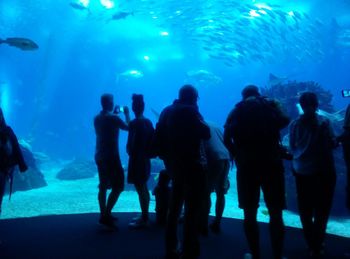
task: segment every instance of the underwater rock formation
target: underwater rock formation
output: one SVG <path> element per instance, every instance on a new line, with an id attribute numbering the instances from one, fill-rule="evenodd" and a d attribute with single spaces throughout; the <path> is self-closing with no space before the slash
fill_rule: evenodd
<path id="1" fill-rule="evenodd" d="M 325 89 L 319 84 L 313 81 L 305 82 L 290 81 L 286 83 L 282 83 L 261 89 L 261 94 L 278 100 L 292 120 L 297 118 L 299 114 L 296 105 L 298 101 L 300 93 L 307 91 L 315 92 L 319 99 L 319 108 L 331 114 L 336 113 L 332 103 L 333 96 L 331 92 Z M 337 183 L 335 191 L 332 213 L 333 216 L 340 216 L 349 215 L 345 207 L 345 194 L 346 172 L 345 163 L 343 157 L 342 149 L 339 147 L 334 152 L 334 156 L 337 175 Z M 286 197 L 287 199 L 287 209 L 293 211 L 297 211 L 296 193 L 295 180 L 293 175 L 291 162 L 285 160 Z M 334 130 L 336 134 L 340 134 L 343 125 L 343 121 L 332 120 Z M 285 130 L 281 133 L 286 136 L 283 137 L 283 144 L 288 146 L 287 130 Z"/>
<path id="2" fill-rule="evenodd" d="M 79 159 L 75 159 L 64 168 L 60 171 L 57 173 L 56 178 L 60 179 L 61 180 L 76 180 L 88 178 L 93 178 L 97 173 L 97 169 L 95 163 L 92 161 L 83 160 Z"/>
<path id="3" fill-rule="evenodd" d="M 22 151 L 23 155 L 28 167 L 28 171 L 24 173 L 20 173 L 18 169 L 16 169 L 14 173 L 13 188 L 13 192 L 18 191 L 25 191 L 29 190 L 43 187 L 47 186 L 47 184 L 44 178 L 44 176 L 38 168 L 34 157 L 33 154 L 27 147 L 21 146 Z M 7 193 L 9 190 L 9 188 L 7 188 Z"/>
<path id="4" fill-rule="evenodd" d="M 286 83 L 275 84 L 269 87 L 262 88 L 261 91 L 262 95 L 279 100 L 289 116 L 293 119 L 298 116 L 298 110 L 296 106 L 299 96 L 303 92 L 308 91 L 315 92 L 319 99 L 319 108 L 327 112 L 332 113 L 334 112 L 334 108 L 332 104 L 333 95 L 329 90 L 325 90 L 321 85 L 312 81 L 304 82 L 290 81 Z"/>

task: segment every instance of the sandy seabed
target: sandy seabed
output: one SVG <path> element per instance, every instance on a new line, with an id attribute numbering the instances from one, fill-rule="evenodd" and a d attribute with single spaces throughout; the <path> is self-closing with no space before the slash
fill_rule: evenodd
<path id="1" fill-rule="evenodd" d="M 43 167 L 42 171 L 49 186 L 41 188 L 22 192 L 17 192 L 13 194 L 10 201 L 6 195 L 4 198 L 2 209 L 1 219 L 28 217 L 47 215 L 74 214 L 83 213 L 94 213 L 99 212 L 97 200 L 97 190 L 98 180 L 97 176 L 93 178 L 71 181 L 60 181 L 54 177 L 63 165 L 52 166 L 52 165 Z M 113 212 L 140 212 L 140 207 L 136 191 L 123 191 Z M 226 206 L 223 217 L 242 219 L 244 214 L 238 207 L 235 181 L 231 181 L 231 187 L 226 197 Z M 331 218 L 328 225 L 327 232 L 333 234 L 350 238 L 350 218 Z M 300 228 L 301 227 L 298 215 L 290 211 L 286 210 L 284 213 L 284 221 L 287 226 Z M 268 222 L 269 218 L 262 203 L 259 209 L 258 218 L 259 222 Z M 155 204 L 154 196 L 151 196 L 150 208 L 150 212 L 154 212 Z M 212 205 L 211 214 L 215 213 Z M 212 200 L 215 201 L 215 195 L 212 195 Z"/>

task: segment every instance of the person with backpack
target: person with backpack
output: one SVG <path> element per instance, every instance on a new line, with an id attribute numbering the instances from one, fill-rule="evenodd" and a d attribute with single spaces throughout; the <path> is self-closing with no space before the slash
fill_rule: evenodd
<path id="1" fill-rule="evenodd" d="M 237 186 L 239 206 L 244 210 L 244 230 L 246 235 L 252 258 L 260 258 L 259 230 L 257 220 L 257 210 L 259 206 L 260 194 L 260 189 L 262 189 L 266 206 L 269 212 L 270 220 L 270 231 L 273 254 L 273 258 L 282 258 L 284 234 L 284 225 L 282 216 L 282 212 L 286 205 L 285 198 L 285 192 L 284 171 L 280 140 L 280 130 L 287 126 L 289 122 L 289 118 L 283 113 L 281 108 L 277 102 L 268 98 L 261 96 L 257 87 L 253 85 L 249 85 L 243 89 L 242 94 L 243 100 L 237 104 L 228 116 L 225 126 L 224 135 L 224 143 L 234 159 L 237 169 Z"/>
<path id="2" fill-rule="evenodd" d="M 18 164 L 20 172 L 25 172 L 28 168 L 24 160 L 23 155 L 21 150 L 16 136 L 11 127 L 7 126 L 2 109 L 0 107 L 0 215 L 1 213 L 1 207 L 3 198 L 5 191 L 5 187 L 7 179 L 9 179 L 12 181 L 15 168 Z"/>

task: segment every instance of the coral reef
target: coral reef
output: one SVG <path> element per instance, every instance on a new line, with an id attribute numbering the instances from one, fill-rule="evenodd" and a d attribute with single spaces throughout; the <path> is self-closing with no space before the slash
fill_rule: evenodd
<path id="1" fill-rule="evenodd" d="M 263 88 L 261 89 L 261 93 L 265 96 L 279 100 L 286 111 L 292 119 L 296 118 L 298 115 L 298 110 L 296 106 L 299 97 L 302 92 L 309 91 L 314 92 L 318 95 L 320 106 L 319 108 L 327 112 L 332 113 L 334 112 L 334 108 L 332 104 L 333 95 L 329 90 L 325 90 L 321 85 L 312 81 L 304 82 L 290 81 L 286 83 L 282 83 Z"/>

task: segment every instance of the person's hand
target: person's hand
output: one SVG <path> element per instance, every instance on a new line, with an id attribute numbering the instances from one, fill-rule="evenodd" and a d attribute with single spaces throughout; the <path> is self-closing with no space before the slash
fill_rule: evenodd
<path id="1" fill-rule="evenodd" d="M 129 108 L 126 106 L 123 107 L 124 113 L 126 115 L 130 114 L 129 113 Z"/>
<path id="2" fill-rule="evenodd" d="M 114 114 L 118 114 L 120 111 L 120 106 L 118 105 L 116 105 L 113 111 Z"/>

